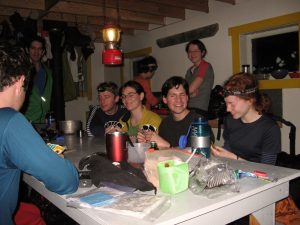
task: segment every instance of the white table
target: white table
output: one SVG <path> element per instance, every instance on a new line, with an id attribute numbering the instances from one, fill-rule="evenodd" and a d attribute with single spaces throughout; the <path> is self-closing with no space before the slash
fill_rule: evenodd
<path id="1" fill-rule="evenodd" d="M 275 224 L 274 214 L 275 210 L 275 202 L 287 197 L 289 193 L 289 181 L 300 176 L 300 171 L 261 164 L 238 161 L 228 161 L 231 166 L 236 169 L 241 169 L 245 171 L 261 170 L 271 174 L 275 174 L 279 178 L 277 182 L 267 182 L 257 179 L 242 179 L 240 184 L 241 188 L 239 193 L 232 193 L 209 199 L 205 197 L 195 195 L 188 190 L 184 192 L 177 194 L 172 197 L 172 205 L 167 211 L 153 222 L 139 219 L 132 217 L 89 209 L 75 209 L 66 206 L 66 201 L 65 197 L 48 191 L 41 182 L 30 176 L 25 174 L 23 179 L 28 184 L 45 197 L 69 216 L 80 224 L 93 225 L 99 224 L 116 225 L 131 225 L 136 224 L 140 225 L 155 224 L 184 224 L 219 225 L 228 223 L 244 216 L 253 213 L 260 223 L 263 225 Z M 67 146 L 71 149 L 65 153 L 65 156 L 77 164 L 80 158 L 93 152 L 99 151 L 105 152 L 105 147 L 103 140 L 92 138 L 77 139 L 76 137 L 71 137 Z"/>

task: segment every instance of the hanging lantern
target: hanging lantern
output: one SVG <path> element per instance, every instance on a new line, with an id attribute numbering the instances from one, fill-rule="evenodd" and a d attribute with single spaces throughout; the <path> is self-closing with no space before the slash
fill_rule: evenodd
<path id="1" fill-rule="evenodd" d="M 103 39 L 105 48 L 102 53 L 102 63 L 106 65 L 118 65 L 122 64 L 122 53 L 119 48 L 119 44 L 120 36 L 121 29 L 116 25 L 112 23 L 106 23 L 102 31 Z"/>

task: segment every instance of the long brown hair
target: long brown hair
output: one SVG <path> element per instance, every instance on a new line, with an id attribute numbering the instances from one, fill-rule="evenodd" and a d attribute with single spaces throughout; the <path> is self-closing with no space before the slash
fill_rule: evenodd
<path id="1" fill-rule="evenodd" d="M 224 95 L 225 97 L 231 95 L 237 96 L 245 100 L 252 100 L 254 106 L 256 111 L 260 114 L 262 114 L 268 112 L 270 108 L 272 103 L 270 98 L 267 94 L 263 94 L 259 92 L 257 79 L 251 74 L 245 73 L 239 73 L 230 77 L 224 84 Z"/>

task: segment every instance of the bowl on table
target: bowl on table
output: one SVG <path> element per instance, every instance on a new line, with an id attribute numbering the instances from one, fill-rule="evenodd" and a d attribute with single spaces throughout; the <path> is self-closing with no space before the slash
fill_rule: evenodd
<path id="1" fill-rule="evenodd" d="M 290 79 L 291 78 L 300 78 L 300 72 L 298 71 L 296 72 L 289 72 Z"/>
<path id="2" fill-rule="evenodd" d="M 272 77 L 274 77 L 276 79 L 282 79 L 286 77 L 288 73 L 288 70 L 286 69 L 278 69 L 271 72 Z"/>

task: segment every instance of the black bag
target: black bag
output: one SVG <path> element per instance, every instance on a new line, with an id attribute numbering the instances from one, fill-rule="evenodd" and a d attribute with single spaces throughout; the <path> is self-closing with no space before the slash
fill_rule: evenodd
<path id="1" fill-rule="evenodd" d="M 123 162 L 120 164 L 120 168 L 112 164 L 112 162 L 100 154 L 95 153 L 91 155 L 91 156 L 81 160 L 79 163 L 79 169 L 82 170 L 87 165 L 87 169 L 91 170 L 90 174 L 93 184 L 98 187 L 102 186 L 101 182 L 105 183 L 106 182 L 128 187 L 131 187 L 141 191 L 150 191 L 154 190 L 156 194 L 156 189 L 152 183 L 148 182 L 145 176 L 142 171 L 133 167 L 127 162 Z"/>
<path id="2" fill-rule="evenodd" d="M 208 117 L 207 117 L 209 120 L 218 119 L 218 127 L 217 140 L 220 140 L 221 134 L 221 125 L 223 124 L 223 120 L 224 118 L 227 114 L 226 103 L 223 96 L 223 87 L 219 85 L 216 85 L 212 90 L 211 92 L 209 104 L 208 109 Z"/>
<path id="3" fill-rule="evenodd" d="M 208 109 L 208 119 L 212 120 L 213 119 L 221 118 L 225 116 L 227 112 L 226 109 L 226 103 L 223 96 L 223 87 L 219 85 L 216 85 L 212 90 L 210 95 L 210 99 Z"/>

